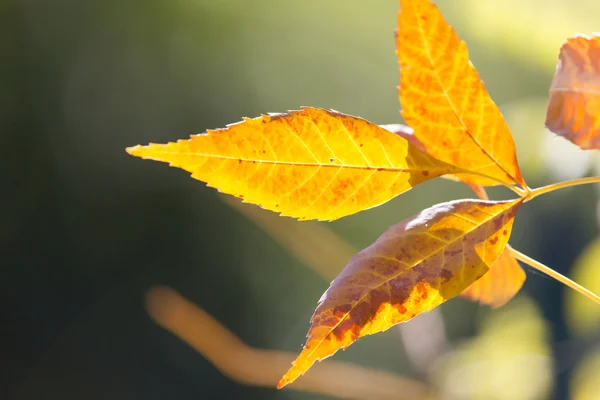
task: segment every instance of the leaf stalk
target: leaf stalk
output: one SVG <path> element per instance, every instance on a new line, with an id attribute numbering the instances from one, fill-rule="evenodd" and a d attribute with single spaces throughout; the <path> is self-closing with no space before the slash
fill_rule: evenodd
<path id="1" fill-rule="evenodd" d="M 600 305 L 600 297 L 594 293 L 568 278 L 545 265 L 514 249 L 510 245 L 506 247 L 516 259 L 555 279 L 570 288 L 589 298 L 591 300 Z"/>
<path id="2" fill-rule="evenodd" d="M 600 183 L 600 176 L 594 176 L 590 177 L 582 178 L 571 180 L 555 183 L 532 190 L 527 194 L 525 202 L 529 201 L 538 196 L 544 194 L 560 189 L 580 185 L 596 183 Z"/>

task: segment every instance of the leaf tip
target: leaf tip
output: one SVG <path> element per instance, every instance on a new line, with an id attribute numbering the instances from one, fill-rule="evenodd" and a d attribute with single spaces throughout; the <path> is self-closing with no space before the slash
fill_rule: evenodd
<path id="1" fill-rule="evenodd" d="M 134 156 L 138 156 L 142 147 L 141 145 L 137 145 L 135 146 L 127 147 L 125 150 L 128 154 Z"/>
<path id="2" fill-rule="evenodd" d="M 281 389 L 291 383 L 295 381 L 302 373 L 299 369 L 294 366 L 293 366 L 280 380 L 277 385 L 277 389 Z"/>

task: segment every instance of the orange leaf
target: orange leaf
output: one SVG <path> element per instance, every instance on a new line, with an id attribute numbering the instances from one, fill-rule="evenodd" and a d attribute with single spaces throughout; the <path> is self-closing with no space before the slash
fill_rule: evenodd
<path id="1" fill-rule="evenodd" d="M 402 115 L 407 123 L 414 129 L 415 135 L 427 148 L 434 157 L 458 167 L 484 175 L 489 178 L 461 174 L 459 179 L 483 185 L 514 184 L 526 186 L 518 166 L 513 138 L 501 112 L 490 97 L 474 66 L 470 62 L 466 45 L 458 36 L 452 27 L 447 24 L 438 8 L 428 0 L 400 0 L 401 10 L 398 16 L 398 27 L 396 39 L 398 57 L 401 70 L 399 93 L 403 109 Z"/>
<path id="2" fill-rule="evenodd" d="M 514 216 L 523 199 L 495 202 L 475 200 L 463 200 L 436 205 L 405 221 L 390 228 L 372 245 L 355 255 L 322 297 L 312 318 L 306 345 L 290 369 L 281 380 L 278 387 L 282 387 L 292 382 L 311 367 L 314 362 L 330 356 L 341 348 L 345 348 L 361 337 L 383 331 L 400 322 L 407 321 L 422 312 L 430 310 L 448 299 L 456 296 L 486 272 L 503 250 L 509 238 Z"/>
<path id="3" fill-rule="evenodd" d="M 568 40 L 561 48 L 558 65 L 551 85 L 546 120 L 546 127 L 555 133 L 567 139 L 583 149 L 600 149 L 600 37 L 596 34 L 592 36 L 577 36 Z"/>
<path id="4" fill-rule="evenodd" d="M 315 108 L 306 108 L 284 114 L 276 114 L 250 119 L 199 135 L 173 143 L 131 147 L 126 151 L 135 156 L 169 163 L 192 173 L 192 177 L 205 182 L 225 193 L 230 194 L 284 215 L 304 219 L 332 220 L 379 205 L 426 180 L 459 170 L 454 167 L 425 154 L 400 137 L 363 119 L 331 111 Z"/>
<path id="5" fill-rule="evenodd" d="M 499 307 L 505 304 L 516 295 L 524 283 L 526 275 L 516 259 L 512 255 L 508 249 L 504 249 L 498 259 L 493 263 L 488 272 L 476 281 L 460 294 L 461 297 L 474 301 L 489 305 L 495 308 Z"/>
<path id="6" fill-rule="evenodd" d="M 460 294 L 461 297 L 497 308 L 505 304 L 516 295 L 523 285 L 526 278 L 525 272 L 520 266 L 518 262 L 508 249 L 504 249 L 502 253 L 485 274 Z M 466 182 L 466 184 L 475 192 L 480 199 L 485 200 L 489 200 L 484 187 Z"/>

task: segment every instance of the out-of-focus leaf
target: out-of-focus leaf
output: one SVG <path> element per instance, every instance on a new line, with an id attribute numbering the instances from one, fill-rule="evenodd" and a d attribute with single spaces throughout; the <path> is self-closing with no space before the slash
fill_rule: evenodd
<path id="1" fill-rule="evenodd" d="M 496 308 L 504 305 L 515 296 L 524 284 L 526 276 L 525 272 L 520 266 L 517 260 L 511 255 L 509 250 L 505 249 L 498 258 L 492 265 L 487 273 L 486 273 L 459 295 L 462 297 L 474 301 L 489 305 Z"/>
<path id="2" fill-rule="evenodd" d="M 397 53 L 401 71 L 399 93 L 403 118 L 414 130 L 414 134 L 427 148 L 431 155 L 450 164 L 485 175 L 490 178 L 460 175 L 460 179 L 482 185 L 515 184 L 525 186 L 517 161 L 514 143 L 511 133 L 500 111 L 490 97 L 474 66 L 470 62 L 466 45 L 446 21 L 437 7 L 428 0 L 400 0 L 401 10 L 398 17 Z"/>
<path id="3" fill-rule="evenodd" d="M 455 201 L 434 206 L 390 228 L 372 245 L 355 255 L 321 298 L 312 318 L 306 345 L 290 369 L 278 384 L 280 388 L 292 382 L 311 367 L 315 361 L 323 359 L 348 346 L 361 337 L 383 331 L 400 322 L 407 321 L 422 312 L 430 310 L 448 299 L 456 296 L 486 272 L 503 250 L 509 238 L 515 214 L 523 199 L 511 201 L 494 202 L 474 200 Z"/>
<path id="4" fill-rule="evenodd" d="M 546 118 L 546 125 L 550 130 L 574 143 L 583 149 L 600 149 L 600 35 L 586 36 L 581 35 L 570 39 L 562 46 L 559 57 L 559 61 L 551 85 Z"/>
<path id="5" fill-rule="evenodd" d="M 215 130 L 173 143 L 131 147 L 126 150 L 134 156 L 166 162 L 191 172 L 193 177 L 227 193 L 281 214 L 305 220 L 309 219 L 332 220 L 377 206 L 431 178 L 457 171 L 457 169 L 422 152 L 401 137 L 360 118 L 318 108 L 305 108 L 285 114 L 267 115 L 233 124 L 223 129 Z"/>
<path id="6" fill-rule="evenodd" d="M 433 373 L 433 380 L 448 399 L 475 400 L 544 400 L 550 398 L 553 380 L 551 351 L 548 342 L 548 328 L 540 311 L 532 300 L 526 296 L 521 296 L 501 309 L 488 314 L 483 322 L 479 334 L 472 340 L 465 343 L 449 354 Z"/>
<path id="7" fill-rule="evenodd" d="M 598 371 L 600 371 L 600 347 L 586 356 L 574 372 L 570 383 L 571 393 L 570 399 L 575 400 L 598 400 L 600 397 L 600 381 L 598 378 Z"/>
<path id="8" fill-rule="evenodd" d="M 583 334 L 596 327 L 600 326 L 600 309 L 595 303 L 591 302 L 587 298 L 572 290 L 565 291 L 565 318 L 569 328 L 578 334 Z M 600 238 L 597 238 L 590 243 L 586 247 L 575 262 L 571 274 L 572 279 L 596 294 L 600 291 Z"/>

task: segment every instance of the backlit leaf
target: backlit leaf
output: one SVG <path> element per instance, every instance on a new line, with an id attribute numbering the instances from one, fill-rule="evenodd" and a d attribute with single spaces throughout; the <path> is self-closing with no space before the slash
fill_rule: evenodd
<path id="1" fill-rule="evenodd" d="M 379 205 L 429 179 L 457 171 L 457 169 L 422 152 L 401 137 L 360 118 L 318 108 L 305 108 L 285 114 L 273 114 L 244 121 L 173 143 L 131 147 L 126 150 L 134 156 L 166 162 L 192 173 L 192 177 L 205 182 L 210 186 L 283 215 L 304 219 L 332 220 Z"/>
<path id="2" fill-rule="evenodd" d="M 571 141 L 583 149 L 600 149 L 600 36 L 596 34 L 592 36 L 577 36 L 568 40 L 561 48 L 558 65 L 551 85 L 546 118 L 546 127 L 555 133 Z"/>
<path id="3" fill-rule="evenodd" d="M 280 388 L 292 382 L 311 367 L 314 362 L 330 356 L 341 348 L 345 348 L 361 337 L 383 331 L 400 322 L 404 322 L 423 312 L 428 311 L 463 291 L 486 272 L 503 250 L 509 238 L 514 216 L 523 199 L 495 202 L 475 200 L 464 200 L 438 204 L 390 228 L 372 245 L 355 255 L 321 298 L 312 318 L 306 345 L 290 369 L 278 384 Z"/>
<path id="4" fill-rule="evenodd" d="M 414 134 L 427 148 L 434 157 L 459 167 L 485 175 L 489 178 L 461 174 L 460 179 L 483 185 L 514 184 L 525 186 L 518 166 L 513 138 L 501 112 L 490 97 L 474 66 L 470 62 L 466 45 L 458 36 L 452 27 L 447 24 L 438 8 L 428 0 L 400 0 L 401 10 L 398 16 L 398 29 L 396 39 L 397 53 L 401 71 L 399 93 L 403 118 L 414 130 Z"/>

